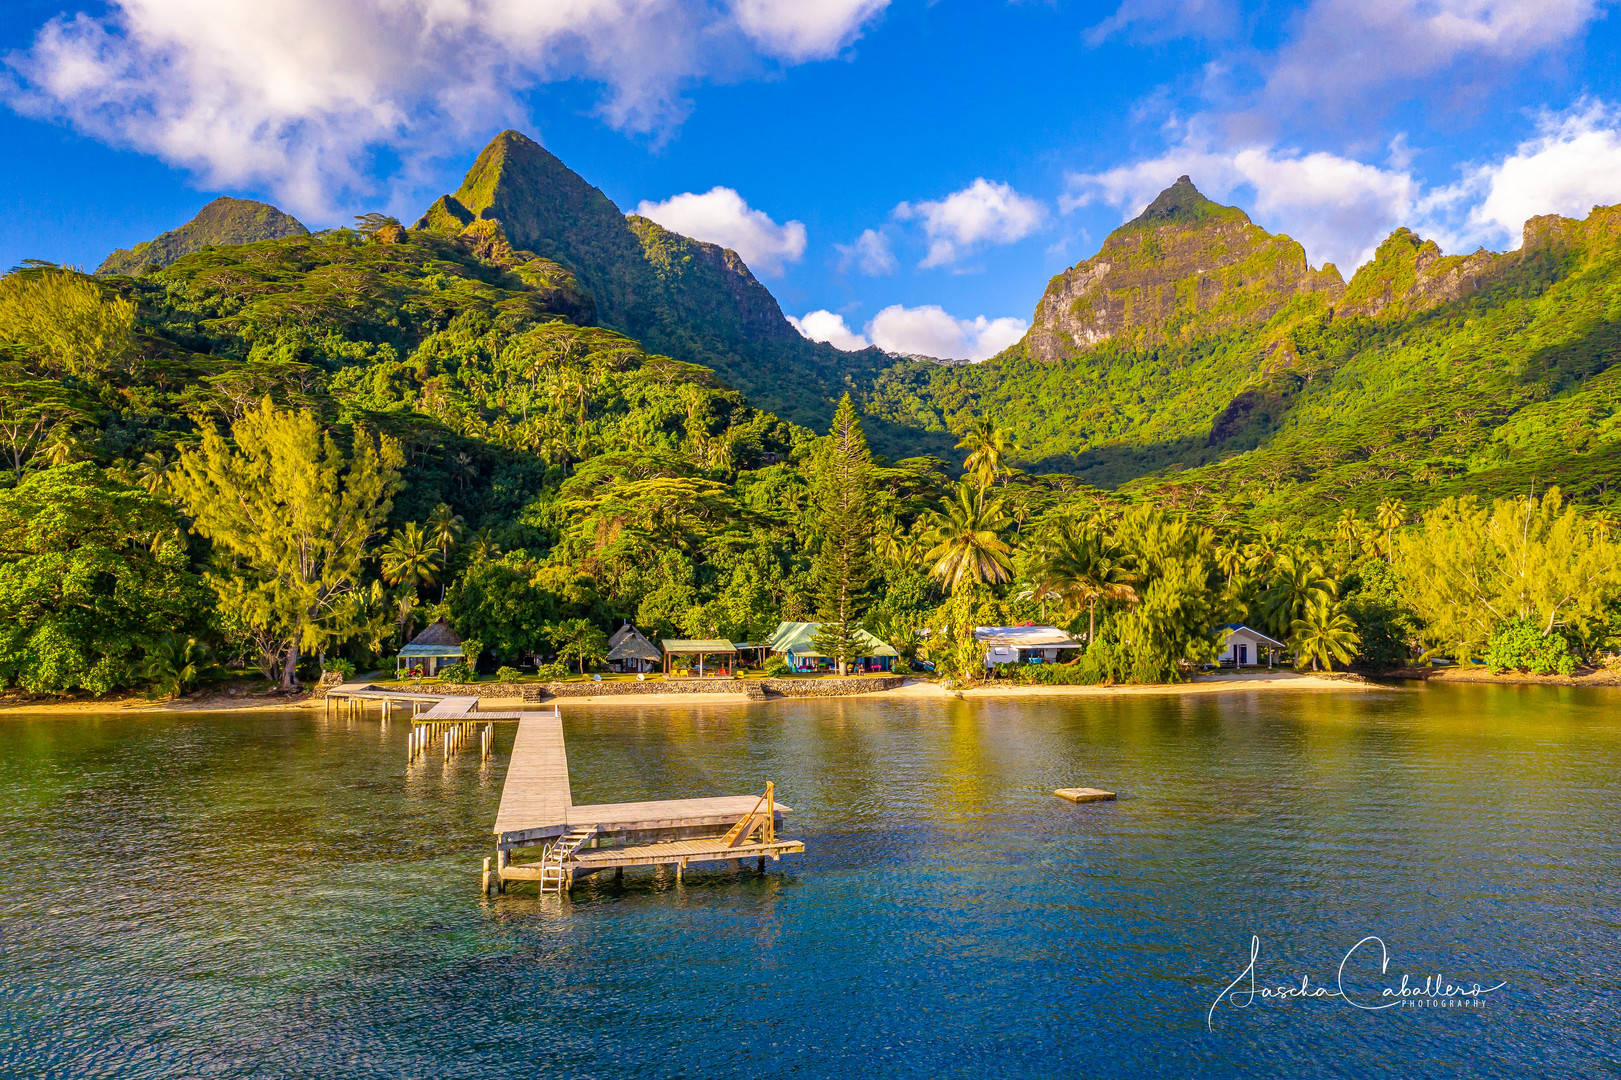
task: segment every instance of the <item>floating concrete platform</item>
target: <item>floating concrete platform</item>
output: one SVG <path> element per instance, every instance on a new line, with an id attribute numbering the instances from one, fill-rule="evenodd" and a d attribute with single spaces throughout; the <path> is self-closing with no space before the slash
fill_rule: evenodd
<path id="1" fill-rule="evenodd" d="M 1116 800 L 1117 796 L 1115 792 L 1094 788 L 1084 787 L 1082 788 L 1066 788 L 1054 790 L 1054 795 L 1073 803 L 1086 803 L 1100 801 Z"/>

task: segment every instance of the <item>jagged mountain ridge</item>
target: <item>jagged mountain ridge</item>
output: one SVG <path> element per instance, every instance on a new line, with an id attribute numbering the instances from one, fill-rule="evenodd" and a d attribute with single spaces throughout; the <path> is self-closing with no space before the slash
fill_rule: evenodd
<path id="1" fill-rule="evenodd" d="M 512 245 L 567 266 L 594 298 L 599 322 L 642 341 L 651 349 L 709 367 L 761 407 L 808 426 L 823 428 L 847 379 L 871 378 L 890 360 L 878 349 L 849 354 L 801 337 L 783 315 L 777 301 L 733 251 L 676 234 L 641 216 L 626 216 L 607 196 L 538 144 L 514 130 L 499 134 L 478 156 L 458 190 L 435 201 L 413 227 L 453 236 L 480 221 L 497 222 Z M 904 433 L 882 429 L 873 433 L 875 443 L 892 455 L 905 451 L 908 440 Z"/>
<path id="2" fill-rule="evenodd" d="M 308 230 L 301 222 L 271 205 L 256 201 L 223 196 L 210 201 L 190 221 L 151 240 L 138 244 L 132 249 L 121 249 L 109 254 L 96 271 L 97 275 L 136 274 L 166 267 L 179 258 L 211 246 L 230 246 L 307 234 Z"/>
<path id="3" fill-rule="evenodd" d="M 1423 502 L 1443 495 L 1561 483 L 1582 497 L 1604 502 L 1621 492 L 1621 207 L 1598 208 L 1582 222 L 1553 216 L 1530 219 L 1518 251 L 1449 255 L 1404 227 L 1393 232 L 1346 283 L 1333 266 L 1311 270 L 1298 243 L 1255 226 L 1241 210 L 1211 203 L 1184 177 L 1108 238 L 1096 256 L 1051 279 L 1026 338 L 990 361 L 965 370 L 896 364 L 870 387 L 868 411 L 913 426 L 959 432 L 974 416 L 989 415 L 1015 430 L 1025 444 L 1020 463 L 1033 470 L 1064 471 L 1110 487 L 1125 483 L 1216 492 L 1278 512 L 1309 515 L 1326 506 L 1384 493 Z M 1252 471 L 1266 472 L 1266 492 L 1255 494 Z"/>

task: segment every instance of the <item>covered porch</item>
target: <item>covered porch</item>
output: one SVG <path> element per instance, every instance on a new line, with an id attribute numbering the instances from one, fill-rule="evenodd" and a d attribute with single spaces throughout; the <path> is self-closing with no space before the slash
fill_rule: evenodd
<path id="1" fill-rule="evenodd" d="M 731 641 L 724 639 L 667 639 L 662 642 L 664 673 L 668 678 L 673 672 L 676 657 L 696 657 L 696 675 L 702 678 L 705 674 L 728 676 L 734 673 L 739 651 Z M 719 662 L 705 664 L 711 659 Z"/>

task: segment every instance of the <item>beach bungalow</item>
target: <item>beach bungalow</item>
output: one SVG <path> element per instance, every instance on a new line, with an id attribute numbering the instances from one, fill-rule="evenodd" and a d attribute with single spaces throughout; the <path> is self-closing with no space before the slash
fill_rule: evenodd
<path id="1" fill-rule="evenodd" d="M 985 667 L 990 668 L 998 664 L 1057 663 L 1065 650 L 1078 650 L 1084 647 L 1066 632 L 1053 626 L 1027 625 L 1014 627 L 979 626 L 975 628 L 975 638 L 985 649 Z"/>
<path id="2" fill-rule="evenodd" d="M 821 624 L 808 622 L 782 622 L 766 643 L 769 650 L 783 657 L 792 669 L 799 672 L 810 672 L 832 668 L 832 660 L 816 650 L 814 640 L 821 630 Z M 852 660 L 851 670 L 868 672 L 891 671 L 899 653 L 891 646 L 864 630 L 858 630 L 856 634 L 861 653 Z"/>
<path id="3" fill-rule="evenodd" d="M 737 650 L 731 641 L 724 639 L 699 639 L 695 640 L 665 639 L 662 643 L 665 676 L 671 675 L 674 658 L 680 656 L 695 656 L 697 660 L 697 675 L 701 677 L 706 674 L 726 676 L 731 674 L 737 659 Z M 705 658 L 716 658 L 719 664 L 705 665 Z"/>
<path id="4" fill-rule="evenodd" d="M 1274 665 L 1288 646 L 1284 643 L 1241 624 L 1228 624 L 1220 628 L 1224 635 L 1220 661 L 1221 665 L 1234 667 L 1257 666 L 1264 662 L 1268 667 Z"/>
<path id="5" fill-rule="evenodd" d="M 656 670 L 660 666 L 663 653 L 635 628 L 633 624 L 628 622 L 609 638 L 609 651 L 606 658 L 610 670 L 619 673 L 644 673 Z"/>
<path id="6" fill-rule="evenodd" d="M 459 637 L 443 618 L 428 627 L 400 650 L 397 659 L 397 674 L 415 670 L 428 677 L 436 675 L 439 668 L 463 659 L 462 643 Z"/>

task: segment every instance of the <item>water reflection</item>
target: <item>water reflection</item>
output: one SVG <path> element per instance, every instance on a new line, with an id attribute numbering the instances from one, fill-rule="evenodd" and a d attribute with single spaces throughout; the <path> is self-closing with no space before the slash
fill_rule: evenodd
<path id="1" fill-rule="evenodd" d="M 497 760 L 405 761 L 405 724 L 305 715 L 0 721 L 0 1076 L 595 1075 L 628 1066 L 648 1075 L 869 1072 L 932 1077 L 988 1070 L 1147 1076 L 1387 1073 L 1393 1065 L 1480 1076 L 1593 1074 L 1613 1064 L 1621 747 L 1616 694 L 1565 689 L 1397 688 L 1373 692 L 964 701 L 848 701 L 565 710 L 576 802 L 745 793 L 773 779 L 808 850 L 759 876 L 729 868 L 587 880 L 571 904 L 524 893 L 481 900 L 476 889 L 512 731 L 500 730 Z M 1388 940 L 1401 970 L 1480 974 L 1510 985 L 1488 1008 L 1457 1015 L 1364 1016 L 1307 1002 L 1252 1007 L 1205 1031 L 1206 1010 L 1261 936 L 1272 971 L 1324 980 L 1347 949 L 1367 932 Z M 1120 790 L 1117 803 L 1071 807 L 1049 792 L 1082 783 Z"/>

